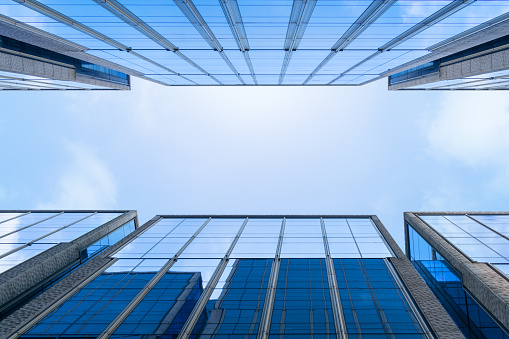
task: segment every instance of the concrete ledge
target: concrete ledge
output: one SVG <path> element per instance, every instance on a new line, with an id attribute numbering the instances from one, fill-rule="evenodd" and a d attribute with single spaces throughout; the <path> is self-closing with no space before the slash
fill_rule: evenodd
<path id="1" fill-rule="evenodd" d="M 509 282 L 497 272 L 484 263 L 473 262 L 459 251 L 413 213 L 405 212 L 405 222 L 411 225 L 413 229 L 417 232 L 447 260 L 448 263 L 462 275 L 462 282 L 464 286 L 474 298 L 504 326 L 509 329 Z"/>

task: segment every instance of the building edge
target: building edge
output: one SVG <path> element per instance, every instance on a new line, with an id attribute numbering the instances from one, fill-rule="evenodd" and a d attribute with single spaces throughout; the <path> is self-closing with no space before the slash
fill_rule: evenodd
<path id="1" fill-rule="evenodd" d="M 388 231 L 376 216 L 371 216 L 372 219 L 382 235 L 396 256 L 388 259 L 391 263 L 400 277 L 414 302 L 430 328 L 438 339 L 454 339 L 465 338 L 464 336 L 436 297 L 405 255 Z"/>
<path id="2" fill-rule="evenodd" d="M 432 213 L 410 212 L 404 212 L 405 228 L 405 239 L 408 239 L 408 224 L 427 242 L 439 252 L 442 257 L 457 271 L 461 274 L 461 280 L 464 288 L 490 313 L 505 327 L 509 329 L 509 292 L 507 288 L 507 280 L 487 263 L 474 262 L 458 250 L 437 232 L 420 219 L 417 214 L 427 215 Z M 505 214 L 500 212 L 435 212 L 432 214 L 452 214 L 456 215 L 467 214 Z M 406 254 L 410 255 L 408 241 L 406 241 Z"/>

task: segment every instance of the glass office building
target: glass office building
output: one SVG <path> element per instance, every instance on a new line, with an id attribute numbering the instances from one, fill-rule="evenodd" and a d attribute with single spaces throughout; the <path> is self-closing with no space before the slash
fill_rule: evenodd
<path id="1" fill-rule="evenodd" d="M 509 312 L 509 213 L 487 213 L 473 212 L 471 213 L 405 213 L 406 233 L 406 253 L 413 264 L 467 338 L 508 338 Z"/>
<path id="2" fill-rule="evenodd" d="M 116 243 L 120 241 L 137 227 L 136 211 L 0 211 L 0 319 L 5 319 L 10 314 L 33 299 L 62 279 L 81 267 L 89 260 Z"/>
<path id="3" fill-rule="evenodd" d="M 157 216 L 128 235 L 123 242 L 106 249 L 71 274 L 0 322 L 0 335 L 7 337 L 40 338 L 321 338 L 463 338 L 461 333 L 376 216 Z"/>
<path id="4" fill-rule="evenodd" d="M 507 34 L 509 30 L 509 4 L 502 0 L 236 0 L 107 0 L 82 1 L 72 0 L 0 0 L 0 31 L 10 38 L 33 44 L 95 64 L 93 73 L 112 88 L 127 89 L 122 77 L 128 74 L 170 86 L 217 85 L 295 85 L 358 86 L 389 77 L 389 89 L 467 89 L 472 90 L 507 89 L 509 62 Z M 0 89 L 14 89 L 26 84 L 42 89 L 51 89 L 51 81 L 43 81 L 43 73 L 38 80 L 27 77 L 23 83 L 12 74 L 16 69 L 0 62 Z M 6 50 L 0 49 L 0 60 L 5 57 Z M 76 67 L 75 75 L 82 79 L 81 75 Z"/>

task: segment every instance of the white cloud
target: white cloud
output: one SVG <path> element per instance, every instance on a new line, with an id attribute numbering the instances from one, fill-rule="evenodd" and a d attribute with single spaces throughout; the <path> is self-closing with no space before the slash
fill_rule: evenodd
<path id="1" fill-rule="evenodd" d="M 115 207 L 117 191 L 115 179 L 105 163 L 100 160 L 91 150 L 82 145 L 69 143 L 67 146 L 71 156 L 71 160 L 68 166 L 64 170 L 56 186 L 57 190 L 52 198 L 47 201 L 42 202 L 36 207 L 39 209 L 107 209 Z"/>
<path id="2" fill-rule="evenodd" d="M 467 93 L 449 93 L 443 96 L 436 111 L 425 125 L 425 131 L 428 143 L 428 150 L 431 155 L 443 160 L 456 162 L 460 165 L 490 173 L 489 178 L 484 180 L 485 187 L 490 190 L 507 189 L 509 185 L 509 97 L 499 92 L 491 92 L 475 93 L 469 92 Z"/>
<path id="3" fill-rule="evenodd" d="M 454 158 L 467 164 L 476 166 L 505 164 L 509 156 L 509 97 L 500 93 L 472 93 L 447 95 L 441 103 L 434 120 L 430 123 L 427 136 L 432 152 Z"/>

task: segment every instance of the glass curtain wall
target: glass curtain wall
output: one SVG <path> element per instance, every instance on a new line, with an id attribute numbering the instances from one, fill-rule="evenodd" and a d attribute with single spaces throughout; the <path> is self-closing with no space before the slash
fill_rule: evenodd
<path id="1" fill-rule="evenodd" d="M 461 279 L 461 274 L 451 267 L 435 248 L 430 245 L 420 234 L 407 224 L 408 232 L 409 258 L 414 266 L 466 337 L 471 339 L 492 338 L 500 338 L 505 339 L 509 337 L 490 316 L 463 287 Z M 463 239 L 477 240 L 463 230 L 470 230 L 479 229 L 478 226 L 469 221 L 462 218 L 452 218 L 466 221 L 458 227 L 439 215 L 438 218 L 423 217 L 423 219 L 430 222 L 434 228 L 446 231 L 445 236 L 453 240 L 453 244 L 462 246 L 466 241 L 457 239 L 454 235 L 459 235 Z M 483 246 L 480 241 L 475 243 Z M 479 253 L 475 250 L 469 253 Z M 435 223 L 436 219 L 442 223 Z M 484 234 L 484 231 L 477 234 Z M 466 247 L 461 247 L 466 250 Z"/>
<path id="2" fill-rule="evenodd" d="M 385 260 L 392 253 L 371 218 L 225 217 L 200 218 L 196 217 L 163 217 L 111 256 L 114 262 L 87 285 L 59 305 L 22 336 L 26 338 L 53 337 L 86 337 L 139 338 L 150 336 L 161 338 L 221 338 L 236 336 L 254 338 L 261 335 L 268 337 L 335 337 L 339 327 L 338 319 L 345 318 L 349 338 L 392 338 L 396 337 L 427 338 L 425 330 L 417 320 L 389 268 L 390 263 Z M 339 286 L 340 298 L 335 300 L 329 288 L 333 282 Z M 339 305 L 341 316 L 334 314 L 334 305 Z M 331 248 L 329 256 L 326 250 L 327 241 Z"/>

